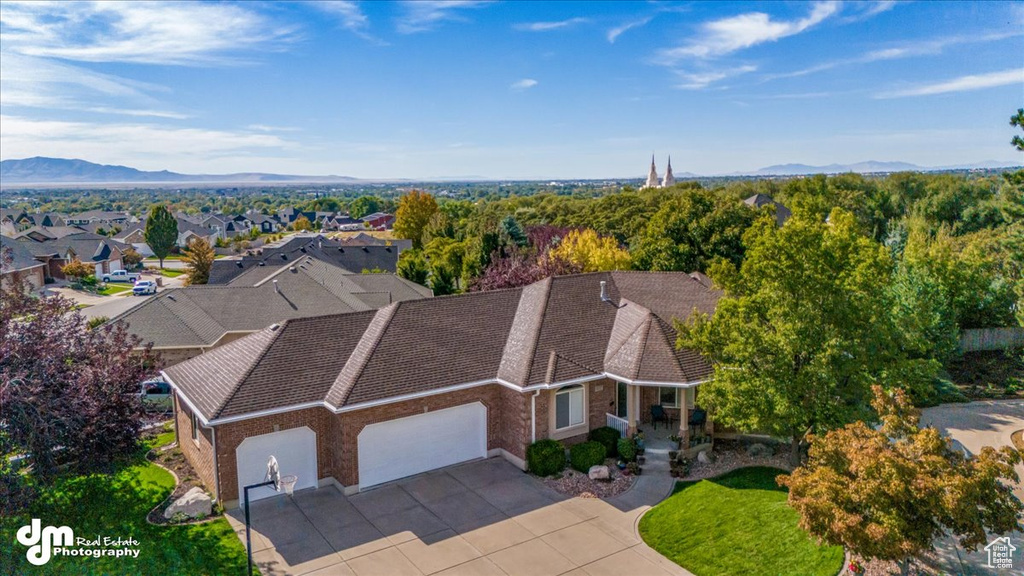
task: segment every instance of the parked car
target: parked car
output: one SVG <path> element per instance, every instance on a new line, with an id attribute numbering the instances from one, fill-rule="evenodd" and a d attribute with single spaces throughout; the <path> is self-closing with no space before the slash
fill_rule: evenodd
<path id="1" fill-rule="evenodd" d="M 132 290 L 133 295 L 147 295 L 156 294 L 157 290 L 157 285 L 155 281 L 149 280 L 138 280 L 135 284 Z"/>
<path id="2" fill-rule="evenodd" d="M 143 404 L 146 410 L 152 412 L 170 412 L 172 408 L 171 389 L 169 384 L 158 378 L 143 382 L 141 395 Z"/>
<path id="3" fill-rule="evenodd" d="M 103 274 L 102 277 L 103 282 L 125 282 L 134 283 L 140 278 L 140 274 L 136 273 L 131 273 L 124 270 L 117 270 L 107 274 Z"/>

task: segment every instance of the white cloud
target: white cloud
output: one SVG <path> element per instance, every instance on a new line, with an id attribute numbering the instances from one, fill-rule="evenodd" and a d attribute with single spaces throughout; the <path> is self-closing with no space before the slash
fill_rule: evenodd
<path id="1" fill-rule="evenodd" d="M 1024 86 L 1024 68 L 1020 68 L 977 75 L 969 75 L 949 80 L 917 86 L 912 88 L 896 90 L 879 94 L 874 98 L 894 98 L 933 95 L 969 91 L 1015 84 L 1019 86 Z"/>
<path id="2" fill-rule="evenodd" d="M 408 0 L 404 2 L 404 13 L 398 20 L 396 26 L 397 31 L 404 34 L 411 34 L 431 30 L 441 23 L 447 21 L 460 21 L 465 19 L 458 13 L 462 9 L 482 7 L 490 2 L 483 0 Z"/>
<path id="3" fill-rule="evenodd" d="M 340 27 L 364 39 L 380 45 L 384 45 L 388 43 L 369 33 L 370 20 L 357 2 L 346 0 L 308 0 L 307 4 L 324 13 L 333 16 L 338 20 Z"/>
<path id="4" fill-rule="evenodd" d="M 523 31 L 540 32 L 551 31 L 569 27 L 579 24 L 590 22 L 587 18 L 578 17 L 559 21 L 523 23 L 514 25 L 513 28 L 517 30 Z"/>
<path id="5" fill-rule="evenodd" d="M 706 88 L 713 83 L 728 78 L 756 71 L 757 67 L 752 65 L 744 65 L 744 66 L 699 72 L 693 72 L 675 71 L 681 82 L 674 86 L 679 89 L 694 90 Z"/>
<path id="6" fill-rule="evenodd" d="M 609 30 L 608 31 L 606 36 L 609 43 L 614 43 L 620 35 L 631 29 L 644 26 L 652 20 L 652 17 L 648 17 L 639 20 L 631 21 Z"/>
<path id="7" fill-rule="evenodd" d="M 822 22 L 839 11 L 838 2 L 815 2 L 807 16 L 798 20 L 786 21 L 773 20 L 768 14 L 757 12 L 747 13 L 704 23 L 701 27 L 702 31 L 700 36 L 685 45 L 659 51 L 658 60 L 665 65 L 672 65 L 684 59 L 705 59 L 724 55 L 767 42 L 771 42 L 800 33 Z"/>
<path id="8" fill-rule="evenodd" d="M 525 78 L 515 82 L 510 85 L 510 89 L 518 91 L 523 91 L 531 88 L 536 86 L 539 82 L 537 80 L 529 78 Z"/>
<path id="9" fill-rule="evenodd" d="M 217 171 L 218 158 L 226 156 L 250 156 L 261 153 L 296 149 L 297 145 L 276 135 L 250 132 L 171 127 L 153 124 L 133 123 L 104 123 L 39 120 L 0 114 L 0 137 L 4 141 L 3 158 L 21 158 L 34 156 L 73 157 L 104 163 L 126 164 L 149 169 L 165 168 L 169 166 L 189 166 L 191 170 L 204 169 Z"/>
<path id="10" fill-rule="evenodd" d="M 853 14 L 845 19 L 846 22 L 855 22 L 869 19 L 879 14 L 892 10 L 898 3 L 894 0 L 878 0 L 869 2 L 857 2 L 847 3 L 846 6 L 852 8 Z"/>
<path id="11" fill-rule="evenodd" d="M 149 2 L 5 2 L 0 17 L 4 30 L 4 52 L 88 62 L 124 62 L 150 64 L 192 65 L 238 63 L 232 54 L 257 47 L 274 50 L 283 41 L 293 39 L 295 35 L 291 27 L 280 25 L 240 4 L 228 4 Z"/>
<path id="12" fill-rule="evenodd" d="M 191 118 L 191 115 L 174 112 L 158 110 L 132 109 L 125 109 L 106 107 L 94 107 L 85 109 L 86 111 L 90 112 L 137 117 L 150 117 L 182 120 Z"/>

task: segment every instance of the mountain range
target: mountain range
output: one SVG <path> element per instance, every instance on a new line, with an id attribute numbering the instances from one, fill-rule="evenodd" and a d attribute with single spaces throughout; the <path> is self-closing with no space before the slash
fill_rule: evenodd
<path id="1" fill-rule="evenodd" d="M 77 159 L 34 157 L 23 159 L 12 159 L 0 161 L 0 185 L 42 184 L 167 183 L 350 183 L 369 181 L 346 176 L 323 176 L 291 175 L 253 172 L 226 174 L 185 174 L 168 171 L 143 171 L 126 166 L 98 164 Z M 799 164 L 786 164 L 769 166 L 752 172 L 736 172 L 732 176 L 791 176 L 822 173 L 831 174 L 851 172 L 864 173 L 880 173 L 904 171 L 929 171 L 963 169 L 990 169 L 1011 166 L 1013 162 L 988 161 L 965 165 L 929 168 L 903 162 L 866 161 L 853 164 L 834 164 L 822 166 Z M 700 177 L 690 172 L 676 174 L 677 180 Z M 482 177 L 465 177 L 457 180 L 488 180 Z M 457 178 L 437 178 L 436 181 L 451 181 Z"/>

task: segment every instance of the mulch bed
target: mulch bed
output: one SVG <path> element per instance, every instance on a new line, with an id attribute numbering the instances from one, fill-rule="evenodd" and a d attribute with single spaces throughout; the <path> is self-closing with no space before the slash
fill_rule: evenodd
<path id="1" fill-rule="evenodd" d="M 897 576 L 901 574 L 898 566 L 895 562 L 876 560 L 868 561 L 863 559 L 856 555 L 851 555 L 852 559 L 857 560 L 864 569 L 863 576 Z M 923 564 L 919 561 L 914 561 L 910 567 L 909 572 L 910 576 L 935 576 L 943 573 Z M 853 574 L 847 570 L 848 562 L 841 573 L 842 576 Z"/>
<path id="2" fill-rule="evenodd" d="M 584 498 L 608 498 L 622 493 L 631 487 L 636 477 L 631 475 L 624 475 L 615 465 L 615 459 L 606 459 L 605 464 L 609 466 L 610 476 L 609 481 L 591 480 L 587 473 L 582 473 L 570 468 L 565 469 L 560 477 L 542 478 L 543 483 L 558 492 L 570 496 Z"/>
<path id="3" fill-rule="evenodd" d="M 222 514 L 217 511 L 219 507 L 215 505 L 210 516 L 203 519 L 186 522 L 175 522 L 164 517 L 164 512 L 168 506 L 195 486 L 205 489 L 194 470 L 182 454 L 176 443 L 152 450 L 147 458 L 172 472 L 178 481 L 177 485 L 170 495 L 159 505 L 150 512 L 146 519 L 151 523 L 156 525 L 173 524 L 177 525 L 204 522 L 217 518 Z M 163 432 L 158 427 L 153 434 Z"/>
<path id="4" fill-rule="evenodd" d="M 769 456 L 752 456 L 747 454 L 744 446 L 738 443 L 718 441 L 713 452 L 715 462 L 708 464 L 702 464 L 694 458 L 688 475 L 677 479 L 683 481 L 691 481 L 716 477 L 739 468 L 758 466 L 772 467 L 784 470 L 793 470 L 789 462 L 789 454 L 784 450 Z"/>

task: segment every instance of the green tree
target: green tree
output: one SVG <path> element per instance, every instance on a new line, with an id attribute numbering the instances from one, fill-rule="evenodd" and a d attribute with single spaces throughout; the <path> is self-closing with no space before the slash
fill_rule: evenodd
<path id="1" fill-rule="evenodd" d="M 431 194 L 417 190 L 412 190 L 400 199 L 393 227 L 394 234 L 398 237 L 411 240 L 415 249 L 423 248 L 423 233 L 431 219 L 438 210 L 437 202 Z"/>
<path id="2" fill-rule="evenodd" d="M 307 217 L 303 215 L 299 215 L 292 223 L 291 226 L 292 230 L 297 231 L 313 231 L 313 225 Z"/>
<path id="3" fill-rule="evenodd" d="M 641 270 L 669 271 L 673 270 L 706 272 L 714 258 L 725 258 L 737 266 L 743 258 L 743 234 L 758 214 L 742 203 L 716 197 L 713 193 L 702 190 L 689 189 L 665 202 L 651 218 L 642 232 L 630 244 L 634 267 Z"/>
<path id="4" fill-rule="evenodd" d="M 152 207 L 147 218 L 144 236 L 146 242 L 154 254 L 159 260 L 159 267 L 163 269 L 163 261 L 170 253 L 177 241 L 178 235 L 178 228 L 176 220 L 167 207 L 161 204 Z"/>
<path id="5" fill-rule="evenodd" d="M 128 246 L 122 253 L 122 261 L 126 269 L 130 270 L 133 269 L 143 262 L 143 256 L 133 248 Z"/>
<path id="6" fill-rule="evenodd" d="M 186 264 L 186 274 L 185 285 L 199 285 L 208 283 L 210 272 L 215 256 L 215 252 L 213 248 L 206 239 L 197 237 L 192 239 L 188 245 L 188 249 L 183 259 Z"/>
<path id="7" fill-rule="evenodd" d="M 429 274 L 429 270 L 425 259 L 419 250 L 411 249 L 402 252 L 397 263 L 397 275 L 417 284 L 426 286 Z"/>
<path id="8" fill-rule="evenodd" d="M 440 263 L 431 263 L 430 270 L 430 286 L 435 296 L 451 294 L 456 293 L 456 288 L 454 275 L 451 270 L 446 264 Z"/>
<path id="9" fill-rule="evenodd" d="M 352 218 L 358 219 L 381 210 L 381 202 L 379 198 L 372 196 L 361 196 L 350 203 L 348 208 L 349 214 Z"/>
<path id="10" fill-rule="evenodd" d="M 934 427 L 919 428 L 919 415 L 906 395 L 897 389 L 891 396 L 875 385 L 873 405 L 883 424 L 877 429 L 858 421 L 812 441 L 808 462 L 788 476 L 779 476 L 779 484 L 789 487 L 788 503 L 800 514 L 800 526 L 826 544 L 839 545 L 864 557 L 897 562 L 903 574 L 908 574 L 912 558 L 932 548 L 935 539 L 948 534 L 956 537 L 962 547 L 972 551 L 989 539 L 986 533 L 1007 534 L 1016 530 L 1022 506 L 1011 490 L 1018 477 L 1014 467 L 1022 458 L 1013 448 L 983 448 L 978 455 L 967 457 L 952 448 Z"/>
<path id="11" fill-rule="evenodd" d="M 1024 108 L 1020 108 L 1010 119 L 1010 125 L 1024 129 Z M 1010 143 L 1019 151 L 1024 151 L 1024 139 L 1019 135 L 1014 135 Z"/>
<path id="12" fill-rule="evenodd" d="M 887 290 L 894 264 L 886 248 L 859 233 L 853 215 L 836 208 L 826 224 L 813 212 L 797 211 L 780 229 L 773 219 L 760 219 L 745 233 L 746 256 L 740 268 L 724 260 L 713 266 L 709 274 L 727 293 L 719 302 L 713 317 L 695 314 L 687 324 L 678 323 L 681 344 L 701 351 L 713 363 L 714 375 L 701 389 L 702 400 L 719 422 L 736 428 L 792 438 L 792 462 L 799 463 L 799 444 L 807 434 L 839 427 L 864 414 L 872 383 L 884 378 L 907 377 L 931 380 L 928 361 L 912 362 L 904 357 L 892 319 L 893 304 Z M 918 381 L 906 385 L 923 386 Z"/>
<path id="13" fill-rule="evenodd" d="M 550 250 L 550 257 L 559 260 L 565 261 L 584 272 L 588 272 L 612 270 L 625 270 L 630 268 L 631 262 L 629 252 L 619 247 L 618 243 L 614 237 L 601 237 L 593 229 L 572 230 L 556 247 Z"/>
<path id="14" fill-rule="evenodd" d="M 499 233 L 503 245 L 509 246 L 524 247 L 527 243 L 527 237 L 519 223 L 511 216 L 506 216 L 499 224 Z"/>

